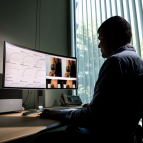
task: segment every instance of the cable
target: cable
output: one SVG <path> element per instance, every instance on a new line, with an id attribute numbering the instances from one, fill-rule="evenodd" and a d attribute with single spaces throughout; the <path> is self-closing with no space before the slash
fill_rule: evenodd
<path id="1" fill-rule="evenodd" d="M 31 107 L 31 103 L 32 95 L 31 97 L 32 93 L 31 91 L 30 96 L 30 109 Z"/>
<path id="2" fill-rule="evenodd" d="M 29 91 L 28 89 L 28 94 L 23 104 L 22 105 L 23 108 L 26 108 L 26 106 L 25 102 L 27 101 L 29 95 Z M 31 91 L 30 96 L 32 93 Z"/>

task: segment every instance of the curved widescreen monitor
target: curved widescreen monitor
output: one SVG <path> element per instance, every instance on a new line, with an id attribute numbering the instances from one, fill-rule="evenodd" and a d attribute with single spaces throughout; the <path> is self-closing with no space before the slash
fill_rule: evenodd
<path id="1" fill-rule="evenodd" d="M 4 42 L 4 50 L 3 71 L 3 88 L 7 88 L 34 89 L 77 89 L 77 62 L 76 58 L 62 56 L 31 49 L 21 46 L 7 42 Z"/>

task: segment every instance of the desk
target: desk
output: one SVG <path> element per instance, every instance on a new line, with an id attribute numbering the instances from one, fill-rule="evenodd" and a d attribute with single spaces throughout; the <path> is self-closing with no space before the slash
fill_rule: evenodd
<path id="1" fill-rule="evenodd" d="M 22 111 L 22 113 L 18 113 L 5 114 L 1 115 L 0 116 L 0 142 L 3 142 L 10 141 L 18 139 L 32 135 L 33 135 L 41 131 L 46 130 L 50 130 L 57 127 L 57 128 L 66 125 L 61 122 L 57 120 L 43 119 L 39 118 L 39 113 L 29 114 L 31 115 L 26 116 L 22 116 L 22 114 L 23 112 L 27 112 L 26 111 Z M 57 106 L 55 107 L 50 107 L 53 108 L 61 108 L 61 106 Z M 76 107 L 69 107 L 72 108 L 81 108 L 78 106 L 74 106 Z M 47 108 L 45 109 L 49 109 L 51 108 Z M 67 108 L 66 106 L 65 108 Z"/>

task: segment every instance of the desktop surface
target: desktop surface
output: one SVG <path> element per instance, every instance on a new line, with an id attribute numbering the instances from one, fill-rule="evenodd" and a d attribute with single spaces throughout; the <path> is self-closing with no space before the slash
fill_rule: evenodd
<path id="1" fill-rule="evenodd" d="M 38 113 L 31 114 L 26 116 L 22 116 L 23 113 L 27 111 L 26 110 L 19 113 L 3 114 L 0 115 L 0 142 L 5 142 L 10 141 L 21 138 L 28 136 L 33 135 L 41 131 L 48 130 L 52 130 L 52 129 L 60 127 L 66 125 L 61 122 L 62 121 L 47 119 L 43 119 L 39 117 Z M 57 106 L 55 107 L 51 107 L 52 109 L 57 108 L 62 108 L 61 106 Z M 72 108 L 81 108 L 78 106 L 74 106 L 76 107 L 69 107 Z M 51 109 L 49 108 L 44 108 L 47 109 Z"/>

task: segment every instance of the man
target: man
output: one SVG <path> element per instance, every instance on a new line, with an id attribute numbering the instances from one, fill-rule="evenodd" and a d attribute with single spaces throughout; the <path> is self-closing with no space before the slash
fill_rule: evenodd
<path id="1" fill-rule="evenodd" d="M 95 85 L 94 93 L 93 98 L 90 103 L 82 106 L 87 108 L 80 109 L 73 111 L 55 111 L 45 110 L 41 113 L 40 118 L 46 118 L 57 119 L 70 124 L 77 127 L 85 136 L 80 137 L 83 138 L 82 142 L 92 138 L 96 142 L 129 142 L 130 136 L 132 132 L 132 127 L 133 119 L 132 117 L 136 116 L 136 111 L 134 111 L 134 107 L 139 103 L 135 102 L 138 95 L 131 95 L 131 91 L 130 86 L 135 85 L 131 81 L 138 76 L 143 73 L 143 61 L 138 55 L 132 45 L 130 45 L 132 35 L 131 30 L 130 24 L 123 18 L 118 16 L 115 16 L 108 19 L 100 26 L 98 30 L 99 36 L 98 38 L 100 42 L 98 47 L 101 48 L 102 57 L 107 58 L 100 70 L 98 79 Z M 69 131 L 66 131 L 67 136 Z M 75 130 L 73 133 L 77 132 Z M 131 97 L 134 96 L 134 98 Z"/>

